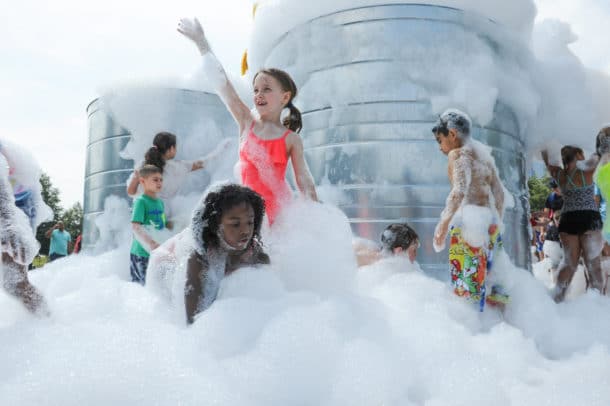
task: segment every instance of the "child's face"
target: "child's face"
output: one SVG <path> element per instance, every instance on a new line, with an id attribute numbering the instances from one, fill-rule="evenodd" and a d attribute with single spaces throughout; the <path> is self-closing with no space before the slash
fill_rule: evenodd
<path id="1" fill-rule="evenodd" d="M 282 89 L 280 83 L 273 77 L 264 73 L 259 73 L 254 80 L 254 87 L 253 92 L 254 100 L 254 104 L 258 113 L 262 117 L 271 113 L 276 113 L 284 108 L 290 99 L 290 92 L 287 92 Z"/>
<path id="2" fill-rule="evenodd" d="M 452 150 L 461 147 L 461 141 L 458 137 L 457 133 L 454 129 L 450 129 L 447 136 L 441 133 L 434 134 L 439 145 L 439 149 L 446 155 Z"/>
<path id="3" fill-rule="evenodd" d="M 254 221 L 255 217 L 253 208 L 250 204 L 243 202 L 225 211 L 221 217 L 220 228 L 219 230 L 221 235 L 227 244 L 233 248 L 240 250 L 246 249 L 254 233 Z"/>
<path id="4" fill-rule="evenodd" d="M 176 145 L 174 145 L 167 150 L 166 155 L 166 159 L 174 159 L 177 153 L 177 149 Z"/>
<path id="5" fill-rule="evenodd" d="M 161 191 L 163 180 L 162 174 L 158 173 L 154 173 L 145 177 L 141 177 L 140 180 L 144 193 L 151 194 L 155 194 L 155 195 Z"/>

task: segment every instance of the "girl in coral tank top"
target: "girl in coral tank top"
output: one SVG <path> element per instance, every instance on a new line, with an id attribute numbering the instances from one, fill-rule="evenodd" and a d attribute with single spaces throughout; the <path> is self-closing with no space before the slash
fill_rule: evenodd
<path id="1" fill-rule="evenodd" d="M 288 161 L 292 163 L 296 182 L 300 192 L 308 198 L 318 201 L 313 180 L 304 157 L 302 141 L 298 134 L 302 127 L 301 113 L 292 103 L 298 92 L 295 83 L 287 73 L 278 69 L 264 69 L 255 74 L 253 81 L 253 101 L 259 117 L 254 117 L 246 104 L 240 99 L 221 66 L 211 50 L 198 19 L 181 19 L 177 30 L 195 43 L 203 57 L 203 68 L 208 80 L 212 84 L 239 126 L 240 134 L 240 159 L 242 183 L 260 194 L 265 201 L 265 207 L 270 223 L 273 223 L 281 209 L 290 198 L 292 193 L 285 179 L 285 174 Z M 289 115 L 281 121 L 281 113 L 285 108 L 289 108 Z"/>

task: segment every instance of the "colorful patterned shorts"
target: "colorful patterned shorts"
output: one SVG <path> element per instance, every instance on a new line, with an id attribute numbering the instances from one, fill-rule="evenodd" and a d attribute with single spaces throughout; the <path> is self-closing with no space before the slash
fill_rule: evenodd
<path id="1" fill-rule="evenodd" d="M 463 239 L 461 226 L 451 226 L 450 233 L 450 240 L 449 257 L 451 276 L 451 283 L 456 295 L 467 298 L 477 304 L 482 313 L 486 304 L 503 306 L 509 302 L 509 297 L 504 292 L 500 285 L 491 286 L 491 291 L 487 292 L 486 282 L 487 275 L 491 272 L 495 250 L 502 247 L 502 240 L 499 227 L 493 223 L 489 228 L 489 236 L 488 245 L 476 248 L 471 246 Z"/>

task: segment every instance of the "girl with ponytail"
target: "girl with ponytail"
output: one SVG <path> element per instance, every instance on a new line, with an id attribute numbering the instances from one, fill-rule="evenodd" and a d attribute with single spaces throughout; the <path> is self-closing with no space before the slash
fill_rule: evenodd
<path id="1" fill-rule="evenodd" d="M 168 132 L 161 132 L 156 134 L 153 140 L 153 145 L 146 151 L 144 160 L 137 167 L 128 182 L 127 193 L 131 198 L 142 193 L 141 186 L 139 186 L 139 176 L 138 169 L 145 165 L 153 165 L 161 169 L 163 176 L 163 185 L 161 191 L 157 196 L 164 201 L 166 212 L 166 216 L 171 220 L 171 200 L 177 195 L 187 178 L 188 173 L 201 169 L 209 165 L 212 160 L 219 157 L 226 150 L 230 143 L 231 139 L 226 139 L 220 142 L 214 151 L 202 158 L 194 161 L 184 160 L 175 160 L 177 149 L 177 136 Z"/>
<path id="2" fill-rule="evenodd" d="M 178 31 L 194 42 L 203 57 L 203 68 L 208 79 L 239 126 L 240 142 L 240 158 L 242 183 L 259 193 L 265 199 L 265 207 L 269 222 L 272 224 L 283 206 L 291 199 L 292 193 L 285 179 L 287 163 L 291 161 L 298 189 L 307 198 L 317 201 L 315 186 L 304 156 L 302 141 L 298 134 L 302 127 L 301 113 L 292 103 L 298 92 L 295 83 L 287 73 L 278 69 L 263 69 L 253 77 L 253 100 L 258 116 L 253 116 L 251 110 L 240 98 L 225 74 L 224 70 L 212 52 L 198 20 L 182 19 L 179 24 Z M 288 109 L 288 115 L 282 119 L 282 113 Z"/>

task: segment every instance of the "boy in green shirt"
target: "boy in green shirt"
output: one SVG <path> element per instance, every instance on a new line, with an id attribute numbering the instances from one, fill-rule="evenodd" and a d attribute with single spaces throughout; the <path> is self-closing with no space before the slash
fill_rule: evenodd
<path id="1" fill-rule="evenodd" d="M 134 200 L 132 219 L 132 228 L 134 237 L 130 252 L 130 271 L 133 282 L 137 282 L 144 285 L 146 276 L 146 271 L 151 251 L 160 245 L 151 237 L 151 230 L 160 230 L 166 227 L 166 221 L 164 211 L 164 205 L 162 200 L 156 197 L 162 187 L 163 179 L 161 169 L 153 165 L 144 165 L 139 171 L 140 178 L 139 181 L 142 186 L 143 194 Z"/>

